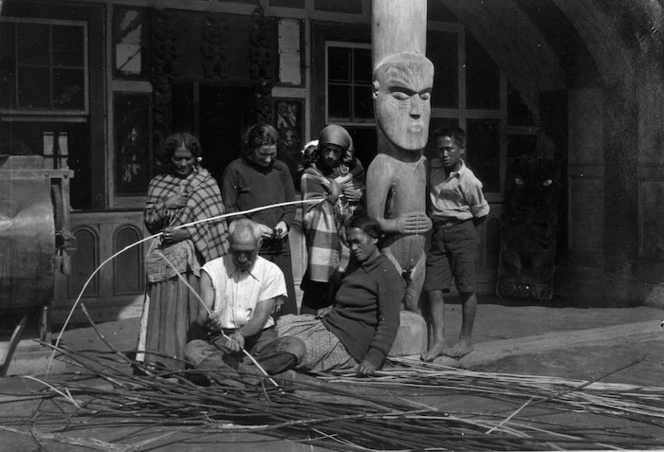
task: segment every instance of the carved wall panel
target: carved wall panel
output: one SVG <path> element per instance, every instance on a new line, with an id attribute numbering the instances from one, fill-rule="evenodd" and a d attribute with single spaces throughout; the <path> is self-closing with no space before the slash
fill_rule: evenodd
<path id="1" fill-rule="evenodd" d="M 145 290 L 145 282 L 143 259 L 144 253 L 142 245 L 134 246 L 123 252 L 114 259 L 113 264 L 113 295 L 139 294 Z M 133 225 L 123 225 L 118 227 L 114 235 L 114 253 L 115 253 L 139 241 L 142 237 L 141 231 Z"/>

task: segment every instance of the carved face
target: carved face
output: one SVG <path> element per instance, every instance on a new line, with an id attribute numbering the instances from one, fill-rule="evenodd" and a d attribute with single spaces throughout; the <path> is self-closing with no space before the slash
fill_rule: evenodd
<path id="1" fill-rule="evenodd" d="M 378 126 L 383 135 L 397 148 L 410 151 L 418 151 L 423 149 L 427 142 L 431 107 L 430 98 L 433 85 L 433 64 L 422 55 L 413 53 L 401 53 L 389 57 L 382 61 L 374 71 L 373 94 Z"/>

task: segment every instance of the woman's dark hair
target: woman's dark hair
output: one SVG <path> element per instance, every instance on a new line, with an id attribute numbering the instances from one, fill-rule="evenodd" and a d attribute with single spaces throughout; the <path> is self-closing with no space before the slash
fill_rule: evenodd
<path id="1" fill-rule="evenodd" d="M 198 159 L 201 155 L 202 150 L 199 141 L 194 135 L 185 132 L 175 133 L 164 140 L 162 157 L 163 159 L 163 164 L 168 165 L 176 150 L 183 147 L 189 150 L 194 158 Z"/>
<path id="2" fill-rule="evenodd" d="M 244 133 L 242 137 L 243 155 L 245 156 L 253 150 L 262 146 L 267 146 L 276 145 L 279 139 L 278 133 L 274 127 L 269 124 L 263 123 L 259 123 L 248 128 Z"/>
<path id="3" fill-rule="evenodd" d="M 371 237 L 373 238 L 380 239 L 381 237 L 380 225 L 376 219 L 372 217 L 365 214 L 360 214 L 352 217 L 346 225 L 346 229 L 357 228 L 361 230 Z"/>

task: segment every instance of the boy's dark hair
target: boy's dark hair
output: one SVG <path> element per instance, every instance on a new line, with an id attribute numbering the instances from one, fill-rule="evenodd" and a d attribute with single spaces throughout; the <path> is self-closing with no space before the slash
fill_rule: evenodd
<path id="1" fill-rule="evenodd" d="M 441 125 L 433 131 L 433 140 L 436 141 L 440 137 L 450 137 L 455 144 L 461 148 L 465 148 L 466 135 L 463 129 L 457 126 L 453 126 Z"/>
<path id="2" fill-rule="evenodd" d="M 381 237 L 380 225 L 376 219 L 368 215 L 364 214 L 359 214 L 354 216 L 350 219 L 346 225 L 346 229 L 352 228 L 356 228 L 360 229 L 368 235 L 373 238 L 380 239 Z"/>

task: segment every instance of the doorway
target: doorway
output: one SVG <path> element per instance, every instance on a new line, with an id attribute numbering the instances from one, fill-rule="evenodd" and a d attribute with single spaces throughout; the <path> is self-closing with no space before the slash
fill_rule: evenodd
<path id="1" fill-rule="evenodd" d="M 242 131 L 251 124 L 255 117 L 254 98 L 254 89 L 250 87 L 211 86 L 194 83 L 173 85 L 173 122 L 174 130 L 185 131 L 192 131 L 199 138 L 202 149 L 202 166 L 209 170 L 220 186 L 223 172 L 228 164 L 241 155 L 241 139 Z"/>

